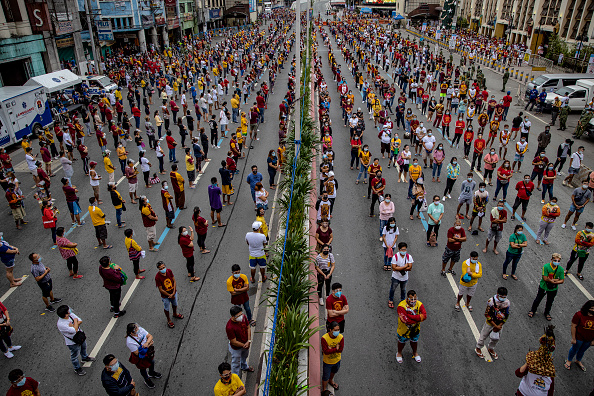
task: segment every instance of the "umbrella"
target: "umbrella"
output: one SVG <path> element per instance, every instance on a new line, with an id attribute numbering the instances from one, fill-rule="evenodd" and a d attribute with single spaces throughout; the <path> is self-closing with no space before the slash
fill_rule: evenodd
<path id="1" fill-rule="evenodd" d="M 398 14 L 393 18 L 396 20 L 403 20 L 405 19 L 402 15 Z"/>

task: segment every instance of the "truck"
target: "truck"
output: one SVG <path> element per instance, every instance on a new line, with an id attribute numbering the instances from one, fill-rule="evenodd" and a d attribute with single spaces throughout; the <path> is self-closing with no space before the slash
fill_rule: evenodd
<path id="1" fill-rule="evenodd" d="M 588 79 L 577 80 L 576 85 L 566 86 L 558 89 L 554 92 L 548 92 L 545 101 L 545 109 L 550 111 L 552 107 L 555 97 L 557 97 L 563 101 L 569 98 L 569 105 L 572 111 L 581 111 L 588 104 L 594 100 L 594 80 Z"/>
<path id="2" fill-rule="evenodd" d="M 113 92 L 117 89 L 117 86 L 109 77 L 101 75 L 87 75 L 81 77 L 82 81 L 82 86 L 88 88 L 88 92 L 91 99 L 94 100 L 98 99 L 99 96 L 107 94 Z"/>
<path id="3" fill-rule="evenodd" d="M 36 86 L 7 86 L 5 87 L 0 87 L 0 147 L 4 147 L 18 142 L 30 134 L 36 134 L 44 128 L 50 126 L 53 122 L 51 111 L 44 87 Z"/>

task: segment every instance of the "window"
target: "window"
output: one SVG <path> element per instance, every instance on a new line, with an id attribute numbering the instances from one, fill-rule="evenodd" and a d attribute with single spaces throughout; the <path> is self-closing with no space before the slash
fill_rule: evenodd
<path id="1" fill-rule="evenodd" d="M 17 0 L 0 0 L 2 4 L 2 8 L 7 22 L 21 22 L 22 20 L 21 11 Z"/>
<path id="2" fill-rule="evenodd" d="M 185 4 L 183 3 L 179 3 L 180 13 L 181 14 L 185 13 Z"/>
<path id="3" fill-rule="evenodd" d="M 578 99 L 585 98 L 586 96 L 586 91 L 584 90 L 579 90 L 570 95 L 571 98 L 574 99 Z"/>
<path id="4" fill-rule="evenodd" d="M 544 84 L 543 83 L 543 87 L 548 87 L 557 86 L 558 84 L 558 79 L 551 79 Z"/>
<path id="5" fill-rule="evenodd" d="M 563 86 L 566 86 L 575 85 L 577 81 L 577 79 L 568 79 L 564 78 L 563 81 Z"/>

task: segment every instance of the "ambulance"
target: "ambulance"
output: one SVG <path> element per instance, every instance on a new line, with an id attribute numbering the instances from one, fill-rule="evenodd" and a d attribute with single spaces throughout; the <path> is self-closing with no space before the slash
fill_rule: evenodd
<path id="1" fill-rule="evenodd" d="M 4 147 L 18 142 L 30 134 L 36 134 L 46 126 L 50 126 L 53 122 L 51 111 L 44 87 L 34 86 L 7 86 L 5 87 L 0 87 L 0 147 Z"/>

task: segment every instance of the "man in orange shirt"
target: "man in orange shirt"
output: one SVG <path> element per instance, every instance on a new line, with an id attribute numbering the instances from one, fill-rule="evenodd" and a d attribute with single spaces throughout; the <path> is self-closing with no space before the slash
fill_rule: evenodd
<path id="1" fill-rule="evenodd" d="M 178 167 L 176 163 L 172 165 L 172 170 L 170 173 L 171 182 L 174 192 L 175 203 L 177 208 L 182 209 L 186 209 L 185 204 L 185 198 L 184 183 L 185 181 L 181 175 L 177 171 Z"/>
<path id="2" fill-rule="evenodd" d="M 481 172 L 481 164 L 482 160 L 483 152 L 486 147 L 486 143 L 484 139 L 482 138 L 483 134 L 479 132 L 474 142 L 474 149 L 472 162 L 471 167 L 471 171 L 474 171 L 475 163 L 478 159 L 477 167 L 477 171 Z"/>

